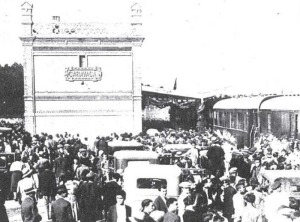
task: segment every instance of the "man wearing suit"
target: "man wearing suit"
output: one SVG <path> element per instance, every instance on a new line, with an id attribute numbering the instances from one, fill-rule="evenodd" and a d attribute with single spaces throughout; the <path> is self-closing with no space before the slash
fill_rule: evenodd
<path id="1" fill-rule="evenodd" d="M 228 178 L 226 178 L 223 183 L 224 183 L 224 199 L 223 212 L 223 216 L 227 218 L 228 220 L 228 222 L 232 222 L 233 221 L 232 216 L 234 214 L 233 197 L 236 193 L 236 191 L 234 187 L 230 184 L 230 179 Z"/>
<path id="2" fill-rule="evenodd" d="M 116 199 L 117 203 L 109 208 L 109 209 L 106 222 L 130 222 L 129 217 L 131 217 L 131 208 L 128 206 L 124 204 L 125 198 L 126 200 L 126 195 L 125 191 L 121 190 L 118 190 L 116 194 Z"/>
<path id="3" fill-rule="evenodd" d="M 65 186 L 66 185 L 61 185 L 57 187 L 57 191 L 58 197 L 56 201 L 52 203 L 51 207 L 52 217 L 52 222 L 74 222 L 73 216 L 72 215 L 72 211 L 70 202 L 67 201 L 63 198 L 67 197 L 67 190 Z"/>
<path id="4" fill-rule="evenodd" d="M 35 196 L 36 190 L 33 188 L 28 188 L 30 189 L 25 189 L 24 191 L 26 195 L 26 196 L 22 202 L 21 207 L 21 215 L 23 222 L 37 222 L 41 221 L 42 218 L 41 217 L 38 213 L 37 202 L 36 204 Z"/>
<path id="5" fill-rule="evenodd" d="M 45 162 L 43 168 L 46 170 L 40 174 L 39 175 L 39 188 L 40 192 L 43 197 L 47 211 L 47 214 L 49 220 L 51 217 L 51 203 L 54 199 L 56 192 L 56 183 L 55 174 L 50 170 L 50 166 L 49 162 Z"/>
<path id="6" fill-rule="evenodd" d="M 61 177 L 65 175 L 66 174 L 66 170 L 67 162 L 66 158 L 64 157 L 62 145 L 58 145 L 59 151 L 59 157 L 57 157 L 54 161 L 53 172 L 55 173 L 57 185 L 61 181 Z"/>
<path id="7" fill-rule="evenodd" d="M 166 185 L 163 185 L 158 189 L 160 193 L 158 197 L 154 200 L 154 205 L 156 209 L 156 210 L 165 212 L 166 213 L 168 212 L 168 208 L 166 204 L 167 200 L 166 195 L 167 197 L 167 189 Z"/>

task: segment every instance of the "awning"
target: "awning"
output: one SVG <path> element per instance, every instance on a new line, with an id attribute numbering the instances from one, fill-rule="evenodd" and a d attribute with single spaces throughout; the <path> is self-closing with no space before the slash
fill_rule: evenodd
<path id="1" fill-rule="evenodd" d="M 283 96 L 279 97 L 273 98 L 262 103 L 261 108 L 263 110 L 300 110 L 300 96 Z"/>
<path id="2" fill-rule="evenodd" d="M 232 98 L 226 99 L 219 101 L 215 104 L 213 108 L 216 109 L 259 109 L 261 104 L 265 99 L 269 98 L 269 96 L 263 96 L 265 97 L 259 96 L 255 96 L 257 97 L 248 97 Z"/>

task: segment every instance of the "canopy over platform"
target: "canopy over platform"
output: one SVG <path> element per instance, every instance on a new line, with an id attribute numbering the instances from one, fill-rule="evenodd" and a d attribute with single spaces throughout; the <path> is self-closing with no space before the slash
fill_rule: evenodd
<path id="1" fill-rule="evenodd" d="M 220 101 L 215 104 L 213 108 L 216 109 L 259 109 L 262 103 L 266 100 L 273 97 L 267 96 L 257 96 L 255 97 L 249 97 L 233 98 L 225 99 Z"/>
<path id="2" fill-rule="evenodd" d="M 280 96 L 264 102 L 261 106 L 261 109 L 264 110 L 300 110 L 300 96 Z"/>

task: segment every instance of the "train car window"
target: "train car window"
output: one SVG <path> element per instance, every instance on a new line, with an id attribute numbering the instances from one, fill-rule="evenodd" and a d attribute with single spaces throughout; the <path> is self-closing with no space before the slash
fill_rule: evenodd
<path id="1" fill-rule="evenodd" d="M 214 111 L 213 115 L 215 115 L 213 117 L 214 121 L 214 125 L 218 125 L 217 120 L 218 120 L 217 115 L 217 111 Z"/>
<path id="2" fill-rule="evenodd" d="M 271 115 L 269 112 L 267 115 L 267 125 L 268 127 L 267 126 L 268 133 L 271 133 Z"/>
<path id="3" fill-rule="evenodd" d="M 230 113 L 231 119 L 230 117 L 231 121 L 231 128 L 234 129 L 236 128 L 236 113 Z"/>
<path id="4" fill-rule="evenodd" d="M 230 114 L 231 113 L 227 112 L 225 114 L 225 126 L 226 128 L 230 128 Z"/>
<path id="5" fill-rule="evenodd" d="M 221 126 L 222 112 L 219 111 L 218 114 L 219 114 L 218 117 L 218 126 Z"/>
<path id="6" fill-rule="evenodd" d="M 244 131 L 248 131 L 248 122 L 249 120 L 248 113 L 244 113 Z"/>
<path id="7" fill-rule="evenodd" d="M 222 112 L 221 125 L 221 126 L 225 127 L 225 112 Z"/>
<path id="8" fill-rule="evenodd" d="M 243 113 L 239 113 L 237 114 L 238 118 L 238 127 L 236 127 L 240 130 L 244 130 L 244 117 Z"/>

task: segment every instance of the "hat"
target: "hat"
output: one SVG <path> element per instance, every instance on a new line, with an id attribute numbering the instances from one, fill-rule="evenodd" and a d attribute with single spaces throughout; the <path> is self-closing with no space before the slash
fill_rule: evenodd
<path id="1" fill-rule="evenodd" d="M 44 152 L 42 151 L 40 151 L 38 152 L 39 156 L 42 156 Z"/>
<path id="2" fill-rule="evenodd" d="M 232 156 L 239 156 L 243 154 L 238 151 L 233 151 L 232 154 Z"/>
<path id="3" fill-rule="evenodd" d="M 32 186 L 31 188 L 25 189 L 24 191 L 26 195 L 32 194 L 36 192 L 36 188 L 35 190 Z"/>
<path id="4" fill-rule="evenodd" d="M 28 176 L 32 174 L 30 173 L 34 172 L 32 170 L 28 168 L 24 168 L 22 171 L 23 176 L 21 177 L 24 178 Z"/>
<path id="5" fill-rule="evenodd" d="M 71 146 L 69 144 L 65 144 L 64 147 L 67 148 Z"/>
<path id="6" fill-rule="evenodd" d="M 251 148 L 249 150 L 250 155 L 251 154 L 252 154 L 258 149 L 255 147 Z"/>
<path id="7" fill-rule="evenodd" d="M 91 178 L 95 176 L 95 175 L 91 170 L 86 176 L 86 178 Z"/>
<path id="8" fill-rule="evenodd" d="M 118 169 L 116 172 L 121 175 L 125 172 L 124 171 L 123 169 Z"/>
<path id="9" fill-rule="evenodd" d="M 184 181 L 186 182 L 182 182 L 178 185 L 182 188 L 191 188 L 191 184 L 192 185 L 190 182 Z"/>
<path id="10" fill-rule="evenodd" d="M 79 152 L 86 152 L 87 150 L 83 148 L 79 149 Z"/>
<path id="11" fill-rule="evenodd" d="M 62 144 L 58 144 L 57 146 L 58 150 L 59 148 L 63 148 L 63 145 Z"/>
<path id="12" fill-rule="evenodd" d="M 57 192 L 58 194 L 67 193 L 67 189 L 65 185 L 60 185 L 58 186 L 57 187 Z"/>
<path id="13" fill-rule="evenodd" d="M 273 184 L 272 183 L 270 187 L 273 191 L 274 190 L 278 189 L 281 185 L 281 182 L 279 181 L 275 181 Z"/>
<path id="14" fill-rule="evenodd" d="M 230 169 L 229 171 L 230 175 L 232 173 L 237 173 L 237 169 L 238 168 L 234 167 Z"/>
<path id="15" fill-rule="evenodd" d="M 230 180 L 229 177 L 224 175 L 225 176 L 223 176 L 219 178 L 221 182 L 222 181 L 229 181 Z"/>
<path id="16" fill-rule="evenodd" d="M 175 153 L 175 157 L 181 157 L 182 153 L 182 152 L 179 151 Z"/>

